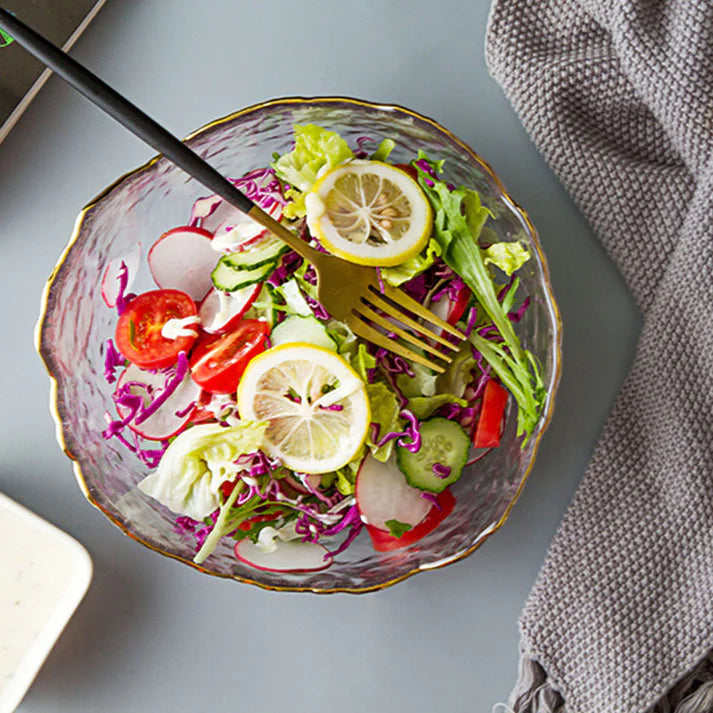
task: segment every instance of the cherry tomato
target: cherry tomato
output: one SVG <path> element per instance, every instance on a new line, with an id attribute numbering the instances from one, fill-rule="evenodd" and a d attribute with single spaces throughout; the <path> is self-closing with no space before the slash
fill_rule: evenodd
<path id="1" fill-rule="evenodd" d="M 436 495 L 438 506 L 434 505 L 426 515 L 424 519 L 410 530 L 406 531 L 401 537 L 395 537 L 387 531 L 369 525 L 365 525 L 375 550 L 381 552 L 391 551 L 405 547 L 421 539 L 430 533 L 453 511 L 455 504 L 455 499 L 449 488 Z"/>
<path id="2" fill-rule="evenodd" d="M 129 361 L 142 368 L 151 369 L 166 367 L 176 363 L 179 352 L 183 351 L 188 352 L 196 340 L 195 336 L 182 336 L 172 340 L 162 336 L 162 328 L 170 319 L 180 319 L 197 315 L 197 309 L 193 300 L 185 293 L 175 290 L 154 290 L 142 294 L 132 299 L 117 321 L 115 336 L 115 342 L 118 349 Z"/>
<path id="3" fill-rule="evenodd" d="M 218 335 L 204 334 L 199 338 L 190 359 L 189 364 L 194 381 L 206 391 L 213 393 L 231 393 L 236 391 L 238 383 L 249 361 L 265 350 L 270 327 L 266 322 L 258 320 L 243 320 L 230 332 Z"/>
<path id="4" fill-rule="evenodd" d="M 495 380 L 490 379 L 485 387 L 481 412 L 473 436 L 473 445 L 477 448 L 499 447 L 501 435 L 503 417 L 508 398 L 508 391 Z"/>

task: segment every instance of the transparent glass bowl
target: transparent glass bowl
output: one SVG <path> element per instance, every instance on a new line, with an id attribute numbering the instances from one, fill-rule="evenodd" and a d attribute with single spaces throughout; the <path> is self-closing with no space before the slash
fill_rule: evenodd
<path id="1" fill-rule="evenodd" d="M 273 573 L 253 569 L 236 560 L 230 540 L 225 540 L 203 566 L 193 565 L 194 542 L 173 530 L 175 514 L 138 491 L 135 486 L 147 473 L 146 467 L 117 441 L 102 439 L 106 411 L 113 413 L 112 389 L 103 378 L 103 343 L 113 335 L 116 314 L 103 303 L 100 291 L 103 269 L 109 260 L 126 255 L 139 240 L 145 252 L 160 234 L 187 221 L 193 201 L 208 191 L 161 156 L 124 176 L 94 199 L 79 215 L 73 236 L 47 284 L 38 331 L 38 349 L 51 376 L 53 409 L 61 446 L 73 462 L 78 482 L 89 501 L 133 539 L 160 553 L 177 559 L 201 571 L 273 589 L 324 592 L 363 592 L 388 586 L 418 572 L 443 566 L 471 553 L 504 522 L 532 466 L 540 438 L 549 421 L 559 377 L 561 355 L 560 320 L 536 232 L 525 213 L 513 201 L 489 166 L 471 149 L 438 124 L 407 109 L 344 98 L 278 99 L 248 108 L 201 128 L 186 139 L 187 143 L 225 175 L 236 176 L 270 163 L 273 153 L 290 149 L 294 124 L 314 123 L 339 132 L 353 147 L 358 137 L 391 138 L 397 142 L 390 160 L 407 162 L 422 148 L 432 158 L 444 159 L 446 180 L 476 188 L 496 218 L 488 223 L 494 239 L 526 241 L 535 256 L 520 271 L 522 287 L 533 301 L 517 330 L 525 345 L 540 359 L 548 397 L 537 431 L 523 450 L 514 435 L 514 418 L 509 418 L 503 444 L 466 471 L 453 488 L 457 503 L 453 513 L 430 535 L 405 549 L 384 553 L 373 551 L 366 531 L 326 570 L 309 573 Z M 145 262 L 133 291 L 153 288 Z"/>

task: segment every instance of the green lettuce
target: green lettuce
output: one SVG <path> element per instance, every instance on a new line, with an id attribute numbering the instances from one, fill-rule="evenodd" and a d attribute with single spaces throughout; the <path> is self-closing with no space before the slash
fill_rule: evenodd
<path id="1" fill-rule="evenodd" d="M 420 274 L 429 268 L 434 262 L 436 257 L 440 257 L 442 251 L 439 243 L 434 239 L 430 239 L 423 251 L 401 264 L 391 267 L 380 267 L 382 278 L 390 285 L 397 287 Z"/>
<path id="2" fill-rule="evenodd" d="M 374 356 L 368 353 L 366 345 L 364 342 L 359 342 L 356 352 L 349 357 L 351 365 L 364 382 L 368 382 L 368 370 L 372 369 L 376 367 L 376 360 Z"/>
<path id="3" fill-rule="evenodd" d="M 411 362 L 410 365 L 414 375 L 412 377 L 405 374 L 399 374 L 396 378 L 396 385 L 406 398 L 410 398 L 416 396 L 425 396 L 430 397 L 436 395 L 436 389 L 437 375 L 430 369 L 417 363 Z"/>
<path id="4" fill-rule="evenodd" d="M 483 251 L 483 261 L 485 265 L 493 264 L 502 270 L 506 275 L 510 276 L 529 260 L 531 256 L 528 248 L 518 241 L 513 242 L 499 242 L 491 245 Z"/>
<path id="5" fill-rule="evenodd" d="M 157 469 L 144 478 L 138 485 L 139 490 L 160 502 L 174 512 L 200 521 L 215 511 L 220 505 L 220 486 L 224 481 L 235 481 L 239 469 L 234 463 L 240 455 L 257 451 L 262 446 L 267 423 L 246 421 L 237 426 L 227 428 L 218 424 L 204 424 L 196 425 L 180 433 L 171 443 L 163 456 Z"/>
<path id="6" fill-rule="evenodd" d="M 491 214 L 487 207 L 482 205 L 477 191 L 462 186 L 451 191 L 445 182 L 433 178 L 414 163 L 419 173 L 419 183 L 431 202 L 434 210 L 434 237 L 442 247 L 442 258 L 467 284 L 503 339 L 503 345 L 495 345 L 473 333 L 471 340 L 514 396 L 518 404 L 518 435 L 524 435 L 523 444 L 535 429 L 546 394 L 537 363 L 532 354 L 523 348 L 506 313 L 498 301 L 496 288 L 489 274 L 478 241 L 481 231 Z M 420 151 L 419 158 L 426 158 Z"/>
<path id="7" fill-rule="evenodd" d="M 422 420 L 428 418 L 439 408 L 449 403 L 457 404 L 464 407 L 468 405 L 467 401 L 450 393 L 439 393 L 431 397 L 421 396 L 417 396 L 409 399 L 407 407 L 414 415 L 417 419 Z"/>
<path id="8" fill-rule="evenodd" d="M 399 416 L 401 410 L 400 403 L 395 393 L 383 382 L 377 382 L 366 385 L 367 396 L 369 400 L 371 412 L 371 422 L 379 424 L 378 439 L 382 438 L 388 433 L 402 430 L 401 422 Z M 367 443 L 374 457 L 381 462 L 386 462 L 390 457 L 394 443 L 393 439 L 379 448 L 371 439 L 371 430 L 368 436 Z"/>
<path id="9" fill-rule="evenodd" d="M 304 193 L 310 190 L 316 181 L 320 171 L 325 168 L 331 168 L 353 158 L 354 154 L 344 139 L 336 133 L 311 124 L 294 126 L 294 147 L 292 151 L 277 158 L 272 165 L 278 177 L 290 184 L 292 188 L 286 192 L 288 197 L 294 200 L 283 211 L 288 219 L 305 216 Z"/>

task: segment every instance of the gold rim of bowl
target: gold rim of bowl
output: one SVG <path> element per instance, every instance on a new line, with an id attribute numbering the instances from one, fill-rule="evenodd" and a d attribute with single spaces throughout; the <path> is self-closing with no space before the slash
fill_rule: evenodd
<path id="1" fill-rule="evenodd" d="M 552 291 L 548 266 L 540 245 L 539 236 L 526 211 L 511 197 L 500 179 L 487 162 L 465 143 L 433 119 L 396 104 L 380 104 L 361 99 L 338 97 L 291 97 L 279 98 L 252 105 L 213 121 L 190 133 L 183 141 L 188 141 L 215 127 L 245 115 L 270 107 L 293 104 L 348 104 L 384 111 L 393 111 L 410 116 L 433 127 L 456 144 L 476 162 L 491 178 L 501 194 L 518 214 L 527 227 L 538 255 L 545 279 L 545 287 L 555 322 L 556 361 L 551 390 L 548 394 L 548 405 L 541 427 L 535 437 L 532 453 L 518 488 L 499 521 L 484 532 L 467 548 L 431 565 L 422 565 L 388 581 L 360 588 L 340 587 L 317 589 L 310 587 L 269 585 L 246 577 L 213 572 L 189 560 L 155 546 L 131 532 L 125 525 L 93 498 L 86 483 L 78 460 L 67 448 L 57 401 L 58 383 L 44 354 L 42 332 L 52 286 L 72 246 L 78 238 L 86 213 L 125 180 L 149 168 L 160 159 L 161 155 L 155 156 L 143 165 L 124 174 L 101 192 L 84 207 L 77 217 L 71 237 L 46 283 L 42 297 L 40 314 L 35 330 L 35 345 L 50 378 L 50 409 L 55 423 L 57 440 L 62 450 L 72 462 L 76 479 L 84 496 L 127 536 L 154 551 L 188 565 L 203 573 L 222 578 L 231 579 L 272 591 L 309 592 L 324 594 L 341 592 L 357 594 L 384 589 L 421 572 L 445 567 L 470 555 L 505 523 L 526 482 L 535 462 L 541 439 L 552 417 L 556 392 L 560 381 L 562 356 L 561 339 L 562 325 L 559 310 Z"/>

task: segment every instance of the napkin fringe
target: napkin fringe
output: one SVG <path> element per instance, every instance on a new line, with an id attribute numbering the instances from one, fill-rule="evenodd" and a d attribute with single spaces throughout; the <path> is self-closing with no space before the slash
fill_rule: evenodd
<path id="1" fill-rule="evenodd" d="M 527 655 L 521 655 L 518 681 L 509 698 L 508 706 L 512 713 L 567 713 L 563 697 L 553 684 L 546 672 L 538 662 Z M 684 677 L 646 713 L 711 713 L 713 709 L 713 651 L 703 661 Z"/>
<path id="2" fill-rule="evenodd" d="M 561 695 L 552 684 L 546 672 L 539 663 L 524 653 L 520 660 L 518 681 L 510 696 L 508 703 L 513 713 L 566 713 L 564 706 L 564 700 Z"/>

